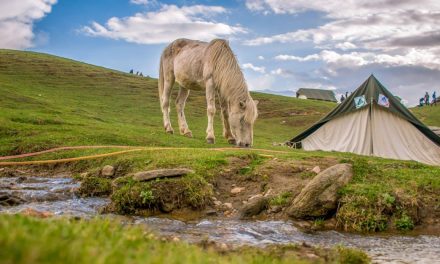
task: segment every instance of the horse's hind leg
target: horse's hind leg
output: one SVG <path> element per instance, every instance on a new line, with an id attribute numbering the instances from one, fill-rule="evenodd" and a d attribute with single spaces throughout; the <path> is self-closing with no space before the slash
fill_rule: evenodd
<path id="1" fill-rule="evenodd" d="M 236 141 L 231 131 L 229 122 L 229 118 L 228 105 L 227 101 L 223 99 L 219 94 L 218 96 L 221 108 L 221 114 L 223 122 L 223 136 L 227 139 L 229 144 L 231 144 L 235 145 L 236 143 Z"/>
<path id="2" fill-rule="evenodd" d="M 214 144 L 215 142 L 215 138 L 213 126 L 214 118 L 216 110 L 215 105 L 215 88 L 212 79 L 208 79 L 206 82 L 206 92 L 207 110 L 208 122 L 208 126 L 206 131 L 207 135 L 206 139 L 208 144 Z"/>
<path id="3" fill-rule="evenodd" d="M 181 86 L 180 87 L 179 92 L 177 97 L 176 100 L 176 107 L 178 118 L 178 119 L 180 134 L 188 137 L 192 137 L 192 133 L 189 129 L 187 123 L 184 112 L 185 104 L 186 101 L 189 95 L 190 90 L 187 89 Z"/>
<path id="4" fill-rule="evenodd" d="M 170 102 L 171 91 L 175 81 L 174 75 L 171 73 L 169 73 L 164 75 L 164 84 L 162 96 L 161 95 L 162 105 L 161 103 L 162 108 L 164 127 L 167 133 L 173 134 L 175 132 L 174 131 L 171 125 L 170 118 L 170 105 L 169 100 Z"/>

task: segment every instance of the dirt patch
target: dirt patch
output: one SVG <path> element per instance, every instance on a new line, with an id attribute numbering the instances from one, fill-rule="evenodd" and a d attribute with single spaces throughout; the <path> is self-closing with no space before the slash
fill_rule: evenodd
<path id="1" fill-rule="evenodd" d="M 284 208 L 301 190 L 312 177 L 317 174 L 311 170 L 318 165 L 323 170 L 339 162 L 335 159 L 331 158 L 313 158 L 307 161 L 301 160 L 288 160 L 270 159 L 252 156 L 246 157 L 231 157 L 228 161 L 228 165 L 221 169 L 212 182 L 214 189 L 214 209 L 220 210 L 220 214 L 230 217 L 239 217 L 239 212 L 248 201 L 256 197 L 266 196 L 274 201 L 270 203 L 272 208 L 263 212 L 259 218 L 285 218 Z"/>

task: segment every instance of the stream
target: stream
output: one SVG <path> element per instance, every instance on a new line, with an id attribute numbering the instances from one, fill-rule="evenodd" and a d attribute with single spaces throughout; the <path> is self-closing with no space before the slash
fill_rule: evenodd
<path id="1" fill-rule="evenodd" d="M 340 245 L 362 249 L 369 254 L 374 263 L 440 263 L 440 237 L 427 235 L 408 236 L 398 235 L 364 235 L 331 231 L 322 231 L 311 233 L 305 233 L 294 226 L 292 222 L 280 221 L 246 221 L 226 219 L 205 219 L 198 221 L 186 222 L 164 218 L 152 217 L 131 217 L 126 220 L 137 225 L 145 225 L 160 235 L 171 236 L 177 236 L 188 242 L 198 242 L 202 240 L 208 240 L 238 246 L 242 245 L 261 246 L 272 244 L 303 243 L 328 247 Z M 94 217 L 99 214 L 99 209 L 109 202 L 109 198 L 80 198 L 74 195 L 73 190 L 79 187 L 79 183 L 70 178 L 18 177 L 2 177 L 0 181 L 0 213 L 17 213 L 30 209 L 41 212 L 47 212 L 57 216 L 72 216 L 86 218 Z M 4 197 L 13 197 L 10 200 Z"/>

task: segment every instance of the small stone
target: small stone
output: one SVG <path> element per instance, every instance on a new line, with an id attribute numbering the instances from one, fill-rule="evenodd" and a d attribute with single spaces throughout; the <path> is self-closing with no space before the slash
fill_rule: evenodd
<path id="1" fill-rule="evenodd" d="M 234 187 L 231 191 L 230 190 L 231 194 L 237 194 L 241 192 L 246 188 L 242 187 Z"/>
<path id="2" fill-rule="evenodd" d="M 273 189 L 269 189 L 269 190 L 265 192 L 264 197 L 268 197 L 270 194 L 271 196 L 272 190 Z"/>
<path id="3" fill-rule="evenodd" d="M 317 173 L 315 174 L 319 174 L 321 171 L 321 170 L 319 166 L 315 166 L 312 170 L 312 172 Z"/>
<path id="4" fill-rule="evenodd" d="M 227 208 L 232 210 L 233 208 L 233 207 L 232 203 L 224 203 L 223 205 Z"/>
<path id="5" fill-rule="evenodd" d="M 215 197 L 210 198 L 214 201 L 217 201 L 217 198 Z"/>
<path id="6" fill-rule="evenodd" d="M 317 259 L 320 258 L 316 255 L 312 253 L 307 253 L 306 256 L 307 258 L 312 259 Z"/>
<path id="7" fill-rule="evenodd" d="M 217 200 L 213 201 L 214 205 L 217 206 L 217 207 L 222 205 L 222 202 Z"/>
<path id="8" fill-rule="evenodd" d="M 268 207 L 269 203 L 269 198 L 267 197 L 259 197 L 261 198 L 256 198 L 249 202 L 245 205 L 242 208 L 240 214 L 242 218 L 246 218 L 254 216 L 259 214 Z"/>
<path id="9" fill-rule="evenodd" d="M 22 214 L 28 216 L 43 218 L 47 218 L 53 216 L 53 213 L 49 212 L 44 212 L 38 211 L 34 209 L 30 208 L 26 208 L 26 209 L 20 212 Z"/>
<path id="10" fill-rule="evenodd" d="M 207 210 L 206 213 L 207 216 L 216 216 L 217 215 L 217 211 L 215 210 Z"/>
<path id="11" fill-rule="evenodd" d="M 263 197 L 263 194 L 258 194 L 251 196 L 248 200 L 249 202 L 257 198 L 259 198 Z"/>
<path id="12" fill-rule="evenodd" d="M 172 241 L 175 242 L 179 242 L 180 240 L 180 238 L 175 236 L 175 237 L 172 238 Z"/>
<path id="13" fill-rule="evenodd" d="M 110 177 L 114 175 L 115 171 L 114 167 L 110 165 L 107 165 L 103 167 L 101 171 L 101 175 L 105 177 Z"/>
<path id="14" fill-rule="evenodd" d="M 225 243 L 221 243 L 219 247 L 221 248 L 219 249 L 226 251 L 224 250 L 228 250 L 228 247 Z"/>
<path id="15" fill-rule="evenodd" d="M 282 209 L 282 207 L 280 206 L 273 206 L 267 211 L 270 213 L 279 213 Z"/>

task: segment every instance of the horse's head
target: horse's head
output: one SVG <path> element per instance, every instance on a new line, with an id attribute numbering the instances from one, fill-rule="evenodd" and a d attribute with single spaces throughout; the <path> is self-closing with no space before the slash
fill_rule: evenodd
<path id="1" fill-rule="evenodd" d="M 258 114 L 257 107 L 258 102 L 256 99 L 255 101 L 249 96 L 246 100 L 240 101 L 235 102 L 230 104 L 229 122 L 230 123 L 231 131 L 236 141 L 237 146 L 244 147 L 251 147 L 253 143 L 253 127 L 254 123 L 257 118 Z"/>

